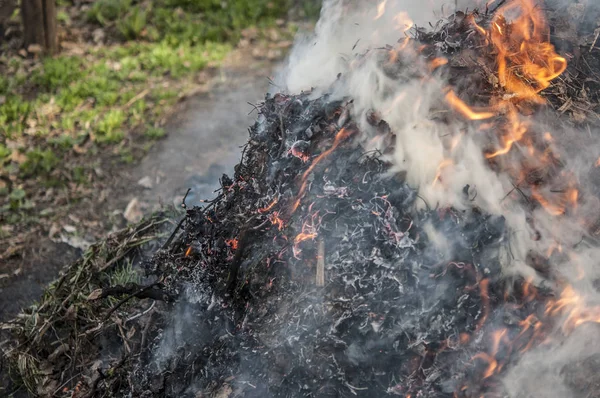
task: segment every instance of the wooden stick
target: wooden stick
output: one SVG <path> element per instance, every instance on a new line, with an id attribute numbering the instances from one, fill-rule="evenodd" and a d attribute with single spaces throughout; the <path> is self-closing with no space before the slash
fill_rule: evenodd
<path id="1" fill-rule="evenodd" d="M 316 277 L 316 285 L 322 288 L 325 284 L 325 252 L 324 241 L 320 240 L 319 242 L 317 262 Z"/>
<path id="2" fill-rule="evenodd" d="M 592 52 L 595 47 L 595 46 L 600 35 L 600 28 L 598 28 L 597 30 L 596 28 L 595 36 L 594 40 L 589 50 L 590 54 Z"/>

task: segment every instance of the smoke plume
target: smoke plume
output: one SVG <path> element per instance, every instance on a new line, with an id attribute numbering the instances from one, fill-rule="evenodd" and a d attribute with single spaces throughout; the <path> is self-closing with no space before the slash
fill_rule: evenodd
<path id="1" fill-rule="evenodd" d="M 566 301 L 562 322 L 548 344 L 525 353 L 518 365 L 506 375 L 505 381 L 508 392 L 515 397 L 533 396 L 556 397 L 570 396 L 570 387 L 566 384 L 562 369 L 577 360 L 584 360 L 600 353 L 600 347 L 594 343 L 595 326 L 576 329 L 568 323 L 577 317 L 597 322 L 594 316 L 600 297 L 594 283 L 600 277 L 596 263 L 600 251 L 590 240 L 589 233 L 581 221 L 595 219 L 599 205 L 596 196 L 598 189 L 593 164 L 599 153 L 595 138 L 596 131 L 582 131 L 564 123 L 545 119 L 547 115 L 519 116 L 519 123 L 527 124 L 532 134 L 552 134 L 551 148 L 557 155 L 569 180 L 578 184 L 575 210 L 558 215 L 541 207 L 532 211 L 528 203 L 505 199 L 515 188 L 515 180 L 503 170 L 519 167 L 509 155 L 498 162 L 504 167 L 493 171 L 484 155 L 493 138 L 480 135 L 473 124 L 447 114 L 447 108 L 443 104 L 449 83 L 445 75 L 432 73 L 417 51 L 412 51 L 405 37 L 409 37 L 415 26 L 434 30 L 436 22 L 451 17 L 455 10 L 455 2 L 394 0 L 375 2 L 360 2 L 329 0 L 324 3 L 321 17 L 313 34 L 300 37 L 281 76 L 282 84 L 291 92 L 314 89 L 316 95 L 326 91 L 338 98 L 352 98 L 354 119 L 359 121 L 363 148 L 386 150 L 385 144 L 377 141 L 374 129 L 367 119 L 377 111 L 396 137 L 394 152 L 389 157 L 395 172 L 405 174 L 407 181 L 431 207 L 452 207 L 466 211 L 478 208 L 492 214 L 504 216 L 512 232 L 507 243 L 510 250 L 504 265 L 507 277 L 521 276 L 545 288 L 555 289 Z M 550 1 L 549 6 L 565 10 L 562 17 L 578 29 L 590 29 L 588 12 L 595 12 L 598 7 L 590 2 Z M 530 266 L 532 257 L 551 252 L 560 249 L 560 254 L 548 259 L 550 279 Z M 386 70 L 384 57 L 394 48 L 403 49 L 398 62 L 403 66 L 392 71 Z M 431 242 L 440 242 L 441 250 L 446 248 L 448 238 L 430 229 Z M 471 1 L 458 3 L 458 10 L 485 8 L 482 2 Z M 565 189 L 558 177 L 556 182 L 549 185 L 548 192 Z M 514 150 L 525 153 L 527 149 L 516 144 Z M 561 292 L 560 284 L 573 290 Z M 376 50 L 386 46 L 386 51 L 380 53 Z M 471 76 L 463 76 L 467 85 Z"/>

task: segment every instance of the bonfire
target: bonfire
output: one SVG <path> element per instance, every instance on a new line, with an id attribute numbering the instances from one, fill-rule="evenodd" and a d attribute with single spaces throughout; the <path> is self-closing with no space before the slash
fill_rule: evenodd
<path id="1" fill-rule="evenodd" d="M 398 12 L 392 0 L 384 0 L 369 7 L 343 2 L 326 2 L 314 44 L 291 55 L 290 90 L 298 89 L 299 76 L 312 73 L 306 55 L 323 49 L 349 32 L 387 26 L 345 49 L 352 55 L 328 54 L 334 62 L 315 65 L 324 73 L 311 76 L 314 82 L 327 82 L 326 73 L 340 73 L 324 85 L 270 94 L 257 106 L 258 116 L 232 176 L 223 175 L 216 197 L 195 208 L 183 201 L 184 217 L 158 244 L 149 233 L 166 230 L 167 220 L 159 216 L 91 248 L 85 258 L 65 269 L 64 277 L 48 289 L 43 301 L 4 326 L 11 336 L 3 349 L 30 391 L 43 396 L 296 397 L 598 397 L 598 383 L 600 302 L 597 291 L 598 177 L 599 162 L 592 146 L 597 129 L 597 29 L 586 27 L 585 3 L 568 6 L 566 17 L 532 0 L 490 1 L 471 11 L 455 11 L 427 27 L 414 23 L 409 12 Z M 146 272 L 142 280 L 114 286 L 106 275 L 132 257 Z M 365 27 L 342 29 L 359 19 Z M 370 45 L 391 35 L 395 41 Z M 150 244 L 141 255 L 134 248 Z"/>

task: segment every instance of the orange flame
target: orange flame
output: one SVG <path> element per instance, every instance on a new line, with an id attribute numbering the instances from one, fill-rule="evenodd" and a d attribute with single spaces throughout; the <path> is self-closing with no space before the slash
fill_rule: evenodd
<path id="1" fill-rule="evenodd" d="M 563 323 L 562 328 L 563 332 L 570 333 L 577 327 L 586 323 L 600 323 L 600 306 L 595 306 L 589 307 L 582 296 L 578 294 L 572 286 L 568 285 L 564 289 L 559 300 L 548 302 L 545 314 L 549 316 L 556 316 L 565 314 L 566 318 Z"/>
<path id="2" fill-rule="evenodd" d="M 483 120 L 491 118 L 497 115 L 493 112 L 487 111 L 483 111 L 479 112 L 472 109 L 466 104 L 451 90 L 446 93 L 445 98 L 449 105 L 456 111 L 461 114 L 466 118 L 470 120 Z"/>
<path id="3" fill-rule="evenodd" d="M 434 70 L 440 67 L 441 66 L 448 64 L 448 60 L 445 58 L 440 57 L 432 59 L 429 64 L 431 70 Z"/>
<path id="4" fill-rule="evenodd" d="M 258 210 L 259 213 L 263 214 L 268 212 L 278 203 L 278 199 L 276 197 L 269 205 L 263 208 L 259 209 Z"/>
<path id="5" fill-rule="evenodd" d="M 290 214 L 292 214 L 297 210 L 304 195 L 308 186 L 308 181 L 307 179 L 310 174 L 321 161 L 326 158 L 347 138 L 353 134 L 353 131 L 345 128 L 342 128 L 336 135 L 333 143 L 330 149 L 327 150 L 322 153 L 316 158 L 313 161 L 306 171 L 303 174 L 301 187 L 298 194 L 296 199 L 291 209 Z"/>
<path id="6" fill-rule="evenodd" d="M 556 54 L 553 46 L 549 41 L 549 31 L 541 7 L 537 6 L 533 0 L 520 0 L 509 2 L 500 8 L 492 20 L 490 34 L 491 40 L 497 52 L 498 74 L 500 85 L 510 92 L 515 94 L 521 99 L 529 99 L 539 102 L 543 102 L 538 93 L 548 87 L 551 81 L 555 79 L 565 71 L 567 64 L 566 59 Z M 515 19 L 509 22 L 506 15 L 518 14 Z"/>
<path id="7" fill-rule="evenodd" d="M 277 226 L 280 231 L 284 229 L 285 225 L 284 221 L 279 217 L 279 212 L 275 211 L 269 217 L 270 223 L 271 221 L 272 225 Z"/>
<path id="8" fill-rule="evenodd" d="M 300 233 L 295 237 L 294 242 L 296 244 L 310 239 L 313 240 L 317 237 L 317 233 Z"/>

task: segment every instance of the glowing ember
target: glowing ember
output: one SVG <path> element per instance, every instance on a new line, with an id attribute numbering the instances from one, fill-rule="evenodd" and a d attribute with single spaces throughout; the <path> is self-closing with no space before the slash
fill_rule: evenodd
<path id="1" fill-rule="evenodd" d="M 315 168 L 322 160 L 327 158 L 344 140 L 351 136 L 354 132 L 350 129 L 342 128 L 336 135 L 333 143 L 330 149 L 327 150 L 322 153 L 316 158 L 313 161 L 306 171 L 304 173 L 302 177 L 302 184 L 296 199 L 289 213 L 292 214 L 296 211 L 299 206 L 302 199 L 308 187 L 308 182 L 307 178 Z"/>
<path id="2" fill-rule="evenodd" d="M 267 206 L 258 210 L 258 212 L 262 214 L 267 213 L 272 210 L 274 206 L 278 203 L 278 199 L 276 198 Z"/>
<path id="3" fill-rule="evenodd" d="M 313 240 L 318 236 L 317 233 L 300 233 L 295 237 L 294 242 L 296 244 L 308 240 Z"/>
<path id="4" fill-rule="evenodd" d="M 236 238 L 232 239 L 229 239 L 225 240 L 226 245 L 230 247 L 233 250 L 237 250 L 238 246 L 238 239 Z"/>

